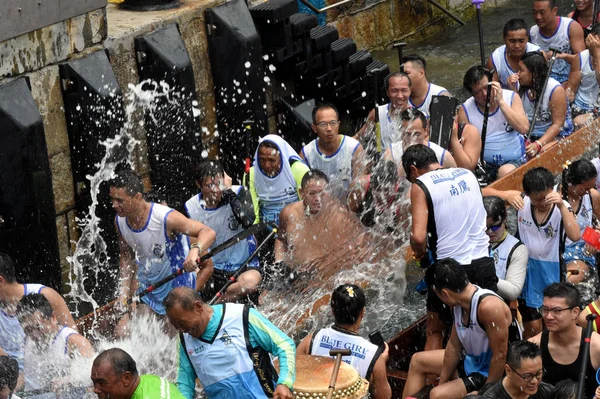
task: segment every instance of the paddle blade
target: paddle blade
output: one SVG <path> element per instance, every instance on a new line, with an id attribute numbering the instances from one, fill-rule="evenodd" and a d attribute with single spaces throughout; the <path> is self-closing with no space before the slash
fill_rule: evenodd
<path id="1" fill-rule="evenodd" d="M 429 111 L 430 115 L 430 141 L 435 143 L 446 149 L 449 148 L 454 120 L 458 107 L 460 103 L 458 99 L 452 97 L 442 96 L 433 96 L 432 99 Z"/>

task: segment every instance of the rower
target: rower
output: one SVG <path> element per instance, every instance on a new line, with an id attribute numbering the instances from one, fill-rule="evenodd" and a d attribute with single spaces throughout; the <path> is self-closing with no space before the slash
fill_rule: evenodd
<path id="1" fill-rule="evenodd" d="M 434 150 L 439 163 L 444 167 L 456 167 L 456 162 L 450 152 L 429 140 L 429 136 L 430 124 L 425 114 L 416 108 L 408 108 L 402 112 L 401 116 L 402 126 L 402 140 L 391 144 L 386 150 L 384 155 L 384 159 L 393 161 L 398 167 L 398 172 L 400 176 L 404 176 L 404 170 L 402 167 L 402 160 L 403 148 L 407 148 L 411 145 L 416 144 L 426 145 Z"/>
<path id="2" fill-rule="evenodd" d="M 580 237 L 579 227 L 568 203 L 562 199 L 560 194 L 554 190 L 554 178 L 551 172 L 541 166 L 530 170 L 524 175 L 522 184 L 525 195 L 523 202 L 517 214 L 517 235 L 528 249 L 529 257 L 525 284 L 519 302 L 519 311 L 522 318 L 524 329 L 524 337 L 529 338 L 539 333 L 542 329 L 542 323 L 539 309 L 543 304 L 543 289 L 552 283 L 560 281 L 561 277 L 560 259 L 561 241 L 565 235 L 573 241 L 578 241 Z"/>
<path id="3" fill-rule="evenodd" d="M 597 174 L 595 167 L 590 161 L 582 159 L 574 162 L 569 166 L 564 174 L 565 182 L 561 183 L 557 191 L 562 191 L 562 184 L 567 184 L 567 195 L 570 206 L 574 211 L 581 235 L 586 227 L 593 227 L 594 221 L 600 219 L 600 193 L 595 189 Z M 591 277 L 591 272 L 596 273 L 596 266 L 595 249 L 587 244 L 581 239 L 574 242 L 567 237 L 563 256 L 570 282 L 579 283 Z"/>
<path id="4" fill-rule="evenodd" d="M 222 304 L 210 306 L 203 301 L 198 292 L 186 287 L 178 287 L 169 293 L 164 303 L 170 323 L 180 332 L 180 341 L 178 375 L 177 380 L 178 386 L 186 399 L 193 399 L 195 392 L 195 381 L 198 377 L 208 399 L 229 398 L 258 398 L 293 399 L 291 390 L 295 377 L 295 343 L 255 309 L 241 304 Z M 279 377 L 275 373 L 269 354 L 279 358 Z"/>
<path id="5" fill-rule="evenodd" d="M 506 359 L 505 372 L 506 376 L 502 380 L 497 382 L 482 393 L 484 398 L 497 399 L 538 399 L 548 397 L 553 390 L 553 386 L 543 381 L 544 373 L 541 350 L 536 344 L 528 341 L 513 342 L 509 345 Z"/>
<path id="6" fill-rule="evenodd" d="M 580 24 L 583 30 L 585 40 L 588 36 L 592 31 L 594 24 L 593 18 L 594 0 L 575 0 L 574 2 L 575 10 L 570 12 L 567 17 L 572 19 Z M 600 12 L 597 11 L 596 22 L 600 19 Z"/>
<path id="7" fill-rule="evenodd" d="M 500 82 L 502 89 L 512 90 L 516 92 L 518 89 L 518 79 L 517 75 L 519 62 L 523 54 L 527 52 L 536 51 L 540 50 L 539 46 L 529 42 L 528 29 L 526 22 L 520 18 L 513 18 L 504 25 L 503 32 L 503 40 L 505 44 L 499 47 L 492 53 L 487 62 L 486 66 L 488 70 L 494 70 L 493 80 Z"/>
<path id="8" fill-rule="evenodd" d="M 470 283 L 463 265 L 451 258 L 446 258 L 438 261 L 429 268 L 427 274 L 428 285 L 432 288 L 439 300 L 452 310 L 454 320 L 450 339 L 445 349 L 419 352 L 412 356 L 402 399 L 413 396 L 425 387 L 427 375 L 432 374 L 439 376 L 439 384 L 430 391 L 429 398 L 459 399 L 471 392 L 478 391 L 484 384 L 497 382 L 503 377 L 508 341 L 508 329 L 512 319 L 509 307 L 493 292 Z M 457 370 L 459 378 L 453 379 Z M 463 355 L 462 367 L 458 367 Z"/>
<path id="9" fill-rule="evenodd" d="M 361 175 L 364 168 L 363 147 L 358 141 L 351 137 L 339 134 L 340 125 L 339 112 L 333 104 L 320 104 L 314 108 L 312 114 L 313 122 L 311 127 L 318 137 L 302 148 L 300 156 L 311 169 L 317 169 L 326 173 L 331 183 L 329 187 L 332 192 L 332 196 L 345 203 L 351 180 Z"/>
<path id="10" fill-rule="evenodd" d="M 459 112 L 456 113 L 451 133 L 450 142 L 450 150 L 458 167 L 474 171 L 479 161 L 482 145 L 481 134 L 475 126 L 469 123 L 459 123 Z"/>
<path id="11" fill-rule="evenodd" d="M 539 46 L 543 51 L 547 52 L 552 48 L 560 49 L 562 53 L 575 54 L 585 50 L 583 30 L 579 24 L 569 18 L 557 16 L 556 0 L 533 0 L 532 6 L 534 19 L 536 24 L 530 30 L 531 42 Z M 561 83 L 561 84 L 567 81 L 569 74 L 570 66 L 568 62 L 563 59 L 557 59 L 549 76 Z"/>
<path id="12" fill-rule="evenodd" d="M 40 284 L 21 284 L 16 281 L 15 266 L 11 258 L 6 253 L 0 253 L 0 348 L 7 354 L 17 359 L 21 371 L 23 368 L 24 335 L 23 330 L 16 316 L 16 311 L 19 301 L 24 297 L 33 294 L 41 294 L 50 302 L 54 314 L 60 324 L 73 328 L 77 328 L 68 307 L 60 294 L 51 288 Z M 21 377 L 17 389 L 22 389 L 23 381 Z"/>
<path id="13" fill-rule="evenodd" d="M 484 150 L 485 170 L 492 181 L 505 175 L 526 161 L 523 135 L 528 133 L 529 125 L 520 97 L 514 91 L 502 89 L 498 82 L 492 82 L 492 88 L 490 96 L 489 115 L 487 121 L 487 132 Z M 479 64 L 468 69 L 464 77 L 463 84 L 464 89 L 472 95 L 459 109 L 458 118 L 459 124 L 471 123 L 481 133 L 485 120 L 484 116 L 486 107 L 488 84 L 488 71 Z"/>
<path id="14" fill-rule="evenodd" d="M 175 385 L 163 378 L 153 375 L 139 375 L 135 361 L 128 353 L 121 349 L 117 348 L 112 348 L 101 352 L 95 359 L 91 371 L 91 379 L 93 383 L 94 392 L 101 398 L 134 399 L 144 399 L 148 398 L 157 399 L 184 399 L 184 397 Z"/>
<path id="15" fill-rule="evenodd" d="M 600 42 L 600 25 L 596 25 L 591 31 L 585 43 L 593 46 L 581 52 L 571 63 L 571 69 L 568 81 L 567 95 L 571 104 L 571 112 L 575 129 L 583 126 L 590 122 L 594 117 L 595 107 L 599 92 L 598 82 L 596 76 L 596 57 L 600 57 L 600 48 L 592 45 Z"/>
<path id="16" fill-rule="evenodd" d="M 24 392 L 31 398 L 55 398 L 56 394 L 34 394 L 30 391 L 54 392 L 61 391 L 60 397 L 69 398 L 82 397 L 85 393 L 85 387 L 70 388 L 70 367 L 73 359 L 90 358 L 95 354 L 89 341 L 72 328 L 59 324 L 49 301 L 41 294 L 32 294 L 23 297 L 20 301 L 17 310 L 18 319 L 23 328 L 25 335 L 24 366 L 25 386 Z"/>
<path id="17" fill-rule="evenodd" d="M 199 222 L 187 218 L 177 211 L 163 205 L 147 202 L 143 197 L 143 185 L 141 179 L 132 170 L 122 170 L 109 183 L 112 206 L 116 212 L 115 224 L 120 244 L 120 279 L 119 297 L 115 306 L 119 314 L 123 312 L 127 302 L 135 294 L 137 283 L 140 291 L 183 268 L 185 273 L 142 297 L 141 302 L 131 310 L 138 312 L 161 315 L 166 314 L 161 302 L 172 288 L 179 286 L 185 286 L 201 288 L 210 275 L 212 263 L 209 259 L 198 266 L 197 261 L 202 253 L 208 250 L 215 240 L 216 235 L 213 230 Z M 130 317 L 128 312 L 121 317 L 117 330 L 117 335 L 122 336 Z M 187 253 L 185 235 L 196 239 Z M 195 271 L 200 268 L 197 283 Z"/>
<path id="18" fill-rule="evenodd" d="M 185 204 L 186 211 L 190 218 L 202 223 L 215 231 L 216 239 L 213 246 L 221 244 L 251 226 L 256 219 L 250 194 L 244 187 L 238 186 L 226 187 L 225 182 L 225 172 L 220 162 L 213 160 L 203 160 L 195 167 L 194 180 L 201 192 L 189 199 Z M 214 268 L 207 282 L 203 285 L 202 294 L 205 299 L 209 300 L 224 286 L 246 260 L 255 250 L 257 245 L 255 237 L 252 235 L 235 245 L 212 257 Z M 239 301 L 256 303 L 258 287 L 262 279 L 261 269 L 258 258 L 254 257 L 248 264 L 246 271 L 242 272 L 234 283 L 229 286 L 223 296 L 218 299 L 223 302 L 234 302 Z"/>
<path id="19" fill-rule="evenodd" d="M 563 282 L 550 284 L 543 291 L 543 304 L 540 310 L 546 325 L 546 329 L 529 340 L 540 347 L 542 354 L 542 363 L 544 367 L 544 381 L 551 384 L 556 384 L 562 380 L 569 379 L 578 382 L 583 359 L 582 346 L 584 339 L 584 328 L 578 326 L 577 321 L 580 311 L 580 293 L 572 283 Z M 588 364 L 584 367 L 585 373 L 584 398 L 593 398 L 597 386 L 596 379 L 596 371 L 600 366 L 600 336 L 593 331 L 590 340 Z"/>
<path id="20" fill-rule="evenodd" d="M 524 109 L 530 124 L 532 123 L 537 101 L 542 102 L 537 113 L 531 137 L 531 142 L 526 148 L 527 157 L 533 157 L 554 145 L 557 139 L 569 136 L 573 131 L 573 126 L 564 88 L 554 79 L 548 76 L 548 65 L 543 55 L 539 52 L 530 52 L 524 54 L 519 64 L 519 94 L 522 100 Z M 548 79 L 545 92 L 541 93 L 545 80 Z"/>
<path id="21" fill-rule="evenodd" d="M 404 71 L 410 79 L 412 84 L 409 100 L 409 104 L 414 108 L 422 112 L 429 120 L 429 110 L 431 102 L 433 96 L 439 96 L 441 95 L 450 97 L 451 95 L 448 90 L 441 86 L 428 82 L 426 74 L 426 62 L 424 58 L 418 55 L 415 54 L 402 57 L 402 66 Z"/>
<path id="22" fill-rule="evenodd" d="M 19 366 L 17 360 L 4 354 L 0 354 L 0 399 L 19 399 L 17 396 L 13 394 L 15 390 L 19 376 Z"/>
<path id="23" fill-rule="evenodd" d="M 386 343 L 382 346 L 378 346 L 361 337 L 358 333 L 365 311 L 365 295 L 361 288 L 353 284 L 344 284 L 337 287 L 331 295 L 331 308 L 335 321 L 332 326 L 318 330 L 306 336 L 297 347 L 297 355 L 313 355 L 329 357 L 330 350 L 352 348 L 352 354 L 342 359 L 357 370 L 361 377 L 369 381 L 372 398 L 377 399 L 391 399 L 391 389 L 387 378 L 386 365 L 389 349 Z"/>
<path id="24" fill-rule="evenodd" d="M 356 134 L 354 138 L 364 144 L 367 141 L 374 142 L 377 138 L 370 136 L 375 134 L 373 127 L 375 120 L 375 112 L 378 112 L 381 136 L 381 148 L 385 149 L 392 143 L 400 140 L 400 114 L 407 108 L 411 107 L 409 100 L 411 95 L 412 82 L 408 75 L 402 72 L 396 72 L 391 74 L 386 78 L 385 87 L 390 103 L 379 106 L 377 110 L 372 110 L 369 114 L 366 122 Z"/>
<path id="25" fill-rule="evenodd" d="M 494 261 L 489 255 L 489 237 L 485 234 L 486 226 L 486 214 L 478 181 L 473 173 L 463 168 L 441 168 L 432 149 L 422 145 L 413 145 L 406 150 L 402 158 L 403 165 L 407 177 L 411 184 L 412 228 L 410 241 L 414 259 L 421 263 L 421 267 L 428 267 L 435 259 L 453 258 L 460 264 L 471 282 L 481 287 L 497 291 L 497 279 Z M 447 324 L 451 323 L 450 309 L 445 306 L 429 285 L 427 301 L 427 335 L 426 350 L 443 348 L 443 334 Z M 461 214 L 460 225 L 456 225 L 456 217 Z"/>

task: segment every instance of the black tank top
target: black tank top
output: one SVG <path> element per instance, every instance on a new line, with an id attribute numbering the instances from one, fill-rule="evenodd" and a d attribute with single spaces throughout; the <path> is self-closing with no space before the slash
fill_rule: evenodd
<path id="1" fill-rule="evenodd" d="M 559 364 L 554 361 L 548 349 L 549 334 L 549 330 L 544 330 L 541 337 L 540 346 L 542 354 L 542 363 L 545 370 L 543 377 L 543 381 L 554 385 L 562 380 L 569 379 L 578 382 L 583 353 L 582 348 L 583 348 L 584 330 L 583 328 L 580 346 L 580 350 L 578 356 L 574 362 L 568 365 Z M 595 396 L 595 391 L 597 387 L 596 378 L 596 372 L 593 367 L 591 362 L 591 358 L 588 358 L 588 364 L 586 369 L 585 392 L 584 397 L 591 398 Z"/>

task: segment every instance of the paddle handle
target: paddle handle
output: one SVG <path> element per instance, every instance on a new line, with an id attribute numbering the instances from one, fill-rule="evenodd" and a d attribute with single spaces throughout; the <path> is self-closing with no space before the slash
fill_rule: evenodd
<path id="1" fill-rule="evenodd" d="M 589 314 L 586 316 L 587 324 L 584 339 L 582 344 L 583 346 L 581 354 L 583 354 L 581 364 L 578 383 L 577 390 L 576 399 L 583 399 L 584 388 L 587 368 L 588 364 L 589 356 L 589 351 L 591 336 L 593 329 L 593 323 L 597 316 L 596 314 Z"/>
<path id="2" fill-rule="evenodd" d="M 336 356 L 335 363 L 329 386 L 327 395 L 327 399 L 332 399 L 338 374 L 342 359 L 342 356 L 347 356 L 351 355 L 351 351 L 348 349 L 333 349 L 329 352 L 331 356 Z"/>

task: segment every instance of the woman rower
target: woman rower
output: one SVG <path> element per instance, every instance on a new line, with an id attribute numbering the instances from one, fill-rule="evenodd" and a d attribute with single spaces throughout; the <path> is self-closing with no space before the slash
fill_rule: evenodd
<path id="1" fill-rule="evenodd" d="M 528 157 L 533 157 L 555 144 L 557 139 L 566 137 L 574 131 L 565 91 L 558 81 L 548 76 L 549 70 L 545 57 L 539 52 L 526 52 L 519 63 L 518 77 L 520 86 L 518 92 L 522 99 L 524 109 L 530 122 L 535 121 L 531 137 L 531 143 L 526 146 L 526 153 Z M 541 101 L 537 116 L 534 116 L 536 104 Z M 544 93 L 542 91 L 547 78 L 548 81 Z"/>
<path id="2" fill-rule="evenodd" d="M 571 18 L 580 24 L 583 29 L 585 39 L 590 32 L 594 24 L 593 17 L 593 0 L 575 0 L 574 2 L 575 10 L 568 14 L 568 18 Z M 596 19 L 596 23 L 598 20 L 598 16 L 600 13 L 598 13 Z"/>

